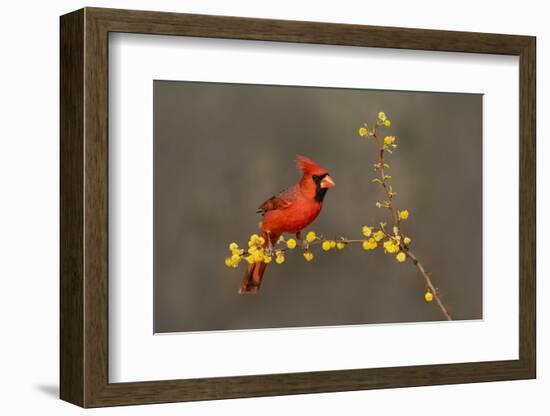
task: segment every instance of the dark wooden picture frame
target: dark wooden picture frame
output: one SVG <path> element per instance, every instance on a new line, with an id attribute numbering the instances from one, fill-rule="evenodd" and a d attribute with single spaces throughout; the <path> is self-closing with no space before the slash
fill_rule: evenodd
<path id="1" fill-rule="evenodd" d="M 291 21 L 92 8 L 85 8 L 60 17 L 60 58 L 61 211 L 60 218 L 60 395 L 62 399 L 83 407 L 92 407 L 342 391 L 536 378 L 535 273 L 536 225 L 535 131 L 536 123 L 536 42 L 535 37 Z M 108 34 L 117 32 L 268 41 L 510 55 L 519 56 L 520 75 L 519 142 L 520 157 L 519 218 L 520 241 L 519 264 L 519 359 L 515 360 L 348 370 L 124 383 L 110 383 L 108 377 L 108 112 Z"/>

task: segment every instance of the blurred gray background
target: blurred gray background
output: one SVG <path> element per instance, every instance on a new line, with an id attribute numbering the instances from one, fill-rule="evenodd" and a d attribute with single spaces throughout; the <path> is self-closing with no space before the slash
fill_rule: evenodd
<path id="1" fill-rule="evenodd" d="M 284 265 L 269 265 L 259 294 L 240 296 L 236 293 L 246 265 L 231 270 L 223 264 L 231 241 L 246 245 L 249 235 L 256 232 L 260 216 L 254 211 L 266 199 L 300 180 L 293 161 L 296 154 L 306 155 L 327 168 L 338 186 L 328 191 L 321 214 L 310 228 L 328 235 L 360 238 L 361 226 L 388 220 L 388 211 L 374 207 L 377 200 L 384 200 L 380 188 L 371 182 L 377 147 L 357 135 L 362 122 L 374 120 L 378 111 L 385 111 L 394 124 L 386 133 L 397 136 L 399 147 L 390 160 L 396 207 L 410 210 L 410 219 L 404 223 L 405 232 L 413 238 L 411 248 L 427 268 L 455 320 L 482 319 L 482 94 L 436 93 L 164 81 L 155 81 L 155 332 L 194 331 L 428 321 L 443 319 L 437 306 L 425 303 L 423 278 L 410 262 L 401 264 L 381 251 L 366 252 L 356 245 L 339 252 L 317 253 L 315 260 L 307 264 L 299 251 L 289 254 Z"/>

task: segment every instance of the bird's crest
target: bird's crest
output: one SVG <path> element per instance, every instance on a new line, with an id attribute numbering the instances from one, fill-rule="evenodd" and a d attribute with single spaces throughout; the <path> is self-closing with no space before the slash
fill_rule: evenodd
<path id="1" fill-rule="evenodd" d="M 295 159 L 296 165 L 298 169 L 305 174 L 321 174 L 326 173 L 326 169 L 319 165 L 315 162 L 307 157 L 299 155 L 297 155 Z"/>

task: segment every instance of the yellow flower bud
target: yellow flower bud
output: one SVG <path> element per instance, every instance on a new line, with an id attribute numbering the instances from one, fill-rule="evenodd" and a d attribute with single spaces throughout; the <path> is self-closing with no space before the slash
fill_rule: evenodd
<path id="1" fill-rule="evenodd" d="M 395 140 L 395 137 L 393 136 L 386 136 L 384 139 L 384 144 L 389 145 L 393 144 Z"/>
<path id="2" fill-rule="evenodd" d="M 327 240 L 326 240 L 324 241 L 323 241 L 322 245 L 322 249 L 325 251 L 329 251 L 331 248 L 331 242 Z"/>
<path id="3" fill-rule="evenodd" d="M 260 262 L 263 261 L 264 255 L 263 250 L 259 250 L 255 252 L 253 256 L 256 262 Z"/>
<path id="4" fill-rule="evenodd" d="M 330 242 L 330 248 L 335 248 L 336 246 L 336 242 L 332 240 Z"/>
<path id="5" fill-rule="evenodd" d="M 241 260 L 241 256 L 237 254 L 235 254 L 231 256 L 232 263 L 233 262 L 237 262 L 237 263 Z"/>
<path id="6" fill-rule="evenodd" d="M 365 137 L 368 133 L 368 131 L 365 127 L 361 127 L 360 129 L 359 127 L 359 134 L 361 137 Z"/>
<path id="7" fill-rule="evenodd" d="M 310 243 L 314 241 L 317 237 L 315 232 L 313 231 L 309 231 L 306 236 L 306 241 Z"/>
<path id="8" fill-rule="evenodd" d="M 383 123 L 385 127 L 390 127 L 391 125 L 391 121 L 389 119 L 385 119 Z"/>
<path id="9" fill-rule="evenodd" d="M 337 249 L 340 250 L 341 250 L 345 248 L 345 243 L 341 242 L 337 242 L 336 245 Z"/>
<path id="10" fill-rule="evenodd" d="M 389 239 L 383 243 L 383 246 L 386 253 L 390 253 L 391 254 L 395 253 L 399 251 L 399 245 L 395 243 L 395 241 L 391 239 Z"/>
<path id="11" fill-rule="evenodd" d="M 250 264 L 256 263 L 255 262 L 255 256 L 251 255 L 249 255 L 245 257 L 245 260 Z"/>
<path id="12" fill-rule="evenodd" d="M 403 220 L 404 220 L 408 219 L 409 215 L 409 214 L 408 210 L 404 210 L 399 212 L 399 218 Z"/>
<path id="13" fill-rule="evenodd" d="M 362 244 L 362 246 L 364 250 L 372 250 L 376 248 L 377 247 L 377 243 L 375 239 L 373 238 L 369 238 L 371 239 L 365 240 Z"/>
<path id="14" fill-rule="evenodd" d="M 429 291 L 428 290 L 425 294 L 425 301 L 429 303 L 430 301 L 431 303 L 434 297 L 433 294 Z"/>
<path id="15" fill-rule="evenodd" d="M 375 241 L 377 241 L 377 242 L 383 239 L 384 237 L 384 232 L 382 230 L 378 230 L 378 231 L 374 233 L 373 238 L 374 236 Z"/>
<path id="16" fill-rule="evenodd" d="M 403 241 L 405 245 L 409 245 L 411 242 L 411 238 L 407 237 L 405 237 Z"/>
<path id="17" fill-rule="evenodd" d="M 293 249 L 295 248 L 297 244 L 296 240 L 291 238 L 292 239 L 287 240 L 286 244 L 289 249 Z"/>
<path id="18" fill-rule="evenodd" d="M 386 114 L 383 112 L 379 112 L 378 115 L 378 119 L 383 122 L 384 121 L 386 120 Z"/>
<path id="19" fill-rule="evenodd" d="M 372 233 L 372 227 L 367 226 L 363 226 L 362 228 L 362 232 L 365 237 L 370 237 Z"/>
<path id="20" fill-rule="evenodd" d="M 402 263 L 403 262 L 406 260 L 406 254 L 403 252 L 399 252 L 396 257 L 397 261 Z"/>
<path id="21" fill-rule="evenodd" d="M 303 255 L 304 257 L 308 262 L 313 260 L 314 256 L 312 252 L 306 251 L 308 252 L 304 252 Z"/>
<path id="22" fill-rule="evenodd" d="M 285 257 L 283 256 L 276 256 L 275 260 L 277 264 L 281 264 L 285 261 Z"/>
<path id="23" fill-rule="evenodd" d="M 267 264 L 271 263 L 272 259 L 272 257 L 270 256 L 264 256 L 263 261 L 266 265 Z"/>
<path id="24" fill-rule="evenodd" d="M 239 247 L 238 246 L 235 242 L 231 242 L 229 246 L 229 250 L 232 251 L 238 250 Z"/>
<path id="25" fill-rule="evenodd" d="M 225 260 L 225 265 L 228 267 L 232 267 L 233 263 L 232 259 L 229 257 L 228 256 Z"/>

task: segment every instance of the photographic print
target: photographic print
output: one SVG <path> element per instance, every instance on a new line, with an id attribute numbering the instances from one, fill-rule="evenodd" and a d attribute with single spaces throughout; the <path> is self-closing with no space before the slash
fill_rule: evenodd
<path id="1" fill-rule="evenodd" d="M 160 333 L 378 324 L 482 319 L 482 94 L 476 94 L 218 83 L 159 80 L 154 81 L 154 246 L 154 331 Z"/>

